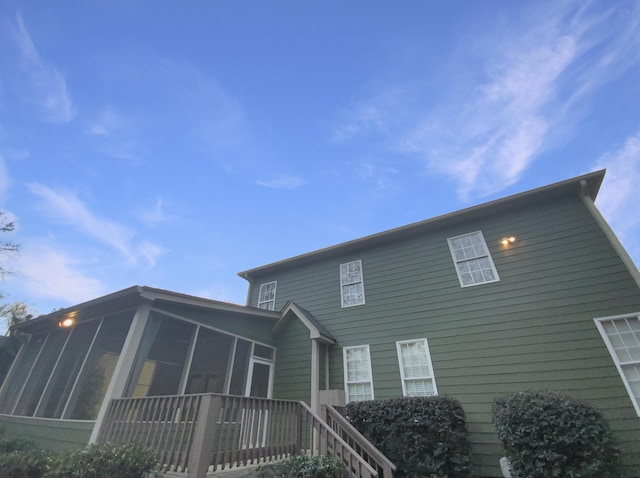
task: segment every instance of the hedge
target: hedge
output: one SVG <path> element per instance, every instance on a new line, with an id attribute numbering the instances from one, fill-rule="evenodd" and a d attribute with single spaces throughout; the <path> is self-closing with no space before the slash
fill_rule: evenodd
<path id="1" fill-rule="evenodd" d="M 518 477 L 537 478 L 618 478 L 622 476 L 619 460 L 620 451 L 614 440 L 607 421 L 600 412 L 591 406 L 565 395 L 548 391 L 522 391 L 494 400 L 493 409 L 494 423 L 514 472 Z"/>
<path id="2" fill-rule="evenodd" d="M 470 448 L 464 410 L 458 401 L 452 398 L 443 396 L 379 400 L 349 403 L 346 408 L 346 416 L 354 426 L 398 467 L 396 477 L 467 478 L 471 476 Z"/>

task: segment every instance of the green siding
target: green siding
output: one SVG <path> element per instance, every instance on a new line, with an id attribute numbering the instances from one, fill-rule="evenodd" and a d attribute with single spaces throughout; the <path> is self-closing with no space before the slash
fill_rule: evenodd
<path id="1" fill-rule="evenodd" d="M 625 449 L 624 458 L 633 476 L 640 476 L 640 421 L 592 318 L 640 311 L 640 291 L 594 219 L 576 195 L 534 205 L 498 215 L 482 217 L 436 231 L 355 252 L 254 279 L 254 284 L 278 280 L 276 310 L 290 299 L 308 310 L 338 339 L 330 354 L 330 388 L 343 389 L 342 347 L 369 343 L 371 350 L 375 397 L 383 399 L 402 395 L 395 341 L 427 337 L 439 393 L 459 398 L 467 412 L 478 475 L 501 476 L 497 463 L 501 453 L 491 420 L 491 404 L 494 398 L 521 389 L 557 389 L 602 409 Z M 501 278 L 499 282 L 461 289 L 448 247 L 447 238 L 481 229 Z M 366 305 L 340 309 L 339 264 L 358 259 L 363 263 Z M 307 374 L 309 360 L 292 361 L 286 375 Z M 513 234 L 518 241 L 507 249 L 499 245 L 499 238 Z M 278 360 L 292 342 L 283 337 L 279 337 Z M 255 305 L 258 287 L 251 287 L 250 304 Z M 288 381 L 287 375 L 276 380 Z"/>
<path id="2" fill-rule="evenodd" d="M 54 451 L 59 451 L 83 448 L 87 445 L 95 422 L 91 421 L 82 421 L 58 420 L 0 415 L 0 426 L 10 434 L 22 436 L 34 440 L 41 448 Z"/>
<path id="3" fill-rule="evenodd" d="M 308 329 L 298 320 L 289 320 L 283 329 L 279 332 L 276 342 L 277 346 L 273 397 L 279 399 L 302 400 L 310 404 L 311 368 L 311 341 Z"/>

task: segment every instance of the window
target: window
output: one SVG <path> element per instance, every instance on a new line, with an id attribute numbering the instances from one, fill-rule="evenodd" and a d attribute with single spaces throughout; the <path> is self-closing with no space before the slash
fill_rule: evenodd
<path id="1" fill-rule="evenodd" d="M 343 351 L 346 402 L 355 401 L 370 400 L 374 399 L 369 345 L 345 347 Z"/>
<path id="2" fill-rule="evenodd" d="M 358 260 L 340 265 L 341 299 L 342 300 L 341 304 L 343 308 L 353 306 L 365 304 L 364 286 L 363 282 L 362 265 L 361 260 Z"/>
<path id="3" fill-rule="evenodd" d="M 459 236 L 448 239 L 449 246 L 455 265 L 461 287 L 466 287 L 486 283 L 499 281 L 499 278 L 481 231 L 471 233 Z"/>
<path id="4" fill-rule="evenodd" d="M 258 302 L 258 308 L 270 310 L 274 310 L 275 308 L 276 289 L 277 281 L 265 283 L 260 285 L 259 295 Z"/>
<path id="5" fill-rule="evenodd" d="M 416 340 L 412 340 L 396 342 L 403 392 L 403 396 L 408 397 L 437 395 L 437 391 L 428 346 L 427 339 L 420 339 Z"/>
<path id="6" fill-rule="evenodd" d="M 604 340 L 625 385 L 638 415 L 640 415 L 640 314 L 631 314 L 633 315 L 595 319 L 598 329 Z"/>

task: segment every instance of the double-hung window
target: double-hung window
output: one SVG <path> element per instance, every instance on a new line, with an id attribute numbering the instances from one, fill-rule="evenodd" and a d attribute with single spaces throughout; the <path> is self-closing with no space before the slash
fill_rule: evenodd
<path id="1" fill-rule="evenodd" d="M 475 285 L 499 281 L 499 277 L 485 241 L 481 231 L 475 232 L 447 239 L 461 287 L 473 286 Z"/>
<path id="2" fill-rule="evenodd" d="M 358 260 L 340 265 L 341 300 L 341 305 L 343 308 L 365 304 L 364 284 L 363 279 L 362 264 L 361 260 Z"/>
<path id="3" fill-rule="evenodd" d="M 264 283 L 260 285 L 259 295 L 258 302 L 258 308 L 270 310 L 275 310 L 276 289 L 277 281 L 271 281 L 273 282 Z"/>
<path id="4" fill-rule="evenodd" d="M 596 324 L 611 355 L 628 392 L 637 413 L 640 417 L 640 313 L 628 315 L 594 319 Z"/>
<path id="5" fill-rule="evenodd" d="M 374 397 L 369 344 L 360 346 L 345 347 L 343 350 L 344 374 L 346 399 L 347 403 L 353 401 L 372 400 Z"/>
<path id="6" fill-rule="evenodd" d="M 408 397 L 437 395 L 437 391 L 428 346 L 427 339 L 408 340 L 396 342 L 401 378 L 403 392 L 403 396 Z"/>

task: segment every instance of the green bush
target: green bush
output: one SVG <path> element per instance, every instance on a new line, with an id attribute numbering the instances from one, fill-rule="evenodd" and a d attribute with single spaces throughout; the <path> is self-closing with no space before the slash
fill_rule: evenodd
<path id="1" fill-rule="evenodd" d="M 39 478 L 43 476 L 47 469 L 50 458 L 48 452 L 38 449 L 33 441 L 23 437 L 9 435 L 2 429 L 0 429 L 0 476 L 10 478 Z"/>
<path id="2" fill-rule="evenodd" d="M 298 455 L 285 459 L 284 461 L 270 465 L 261 466 L 253 475 L 257 478 L 342 478 L 347 477 L 347 471 L 345 465 L 340 461 L 334 457 L 322 456 L 316 456 Z"/>
<path id="3" fill-rule="evenodd" d="M 514 472 L 518 477 L 537 478 L 616 478 L 620 477 L 619 450 L 613 439 L 608 423 L 599 411 L 570 397 L 547 391 L 525 391 L 516 393 L 495 400 L 493 406 L 494 423 Z"/>
<path id="4" fill-rule="evenodd" d="M 153 452 L 135 443 L 113 444 L 107 444 L 91 445 L 83 449 L 63 452 L 58 454 L 52 459 L 49 471 L 44 477 L 48 478 L 142 478 L 146 476 L 159 476 L 159 467 L 156 462 L 156 457 Z"/>
<path id="5" fill-rule="evenodd" d="M 356 428 L 398 467 L 396 477 L 465 478 L 471 476 L 470 448 L 466 426 L 466 417 L 459 402 L 449 397 L 435 396 L 429 397 L 366 401 L 349 403 L 346 408 L 347 418 Z"/>

